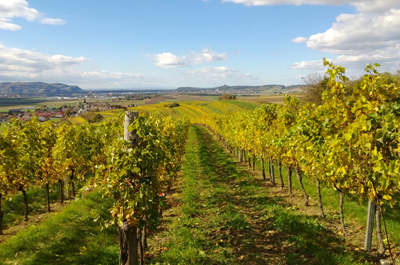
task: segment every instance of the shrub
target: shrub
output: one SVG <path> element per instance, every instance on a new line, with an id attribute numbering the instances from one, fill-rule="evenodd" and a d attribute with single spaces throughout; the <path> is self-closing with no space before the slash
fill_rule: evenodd
<path id="1" fill-rule="evenodd" d="M 220 96 L 219 99 L 220 100 L 236 100 L 236 95 L 226 94 L 224 94 Z"/>

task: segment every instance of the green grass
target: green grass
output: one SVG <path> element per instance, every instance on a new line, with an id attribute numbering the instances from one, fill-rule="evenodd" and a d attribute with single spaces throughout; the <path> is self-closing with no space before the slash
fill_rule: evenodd
<path id="1" fill-rule="evenodd" d="M 176 187 L 170 200 L 173 207 L 165 212 L 164 231 L 151 241 L 155 247 L 151 250 L 155 256 L 149 263 L 154 264 L 364 264 L 370 258 L 360 251 L 348 251 L 355 246 L 349 246 L 344 239 L 325 227 L 316 216 L 302 215 L 286 205 L 278 198 L 269 195 L 264 181 L 254 176 L 243 166 L 236 163 L 230 155 L 226 153 L 204 127 L 191 126 L 186 153 L 186 161 L 182 173 L 182 182 Z M 159 248 L 164 249 L 161 253 L 157 252 Z"/>
<path id="2" fill-rule="evenodd" d="M 211 100 L 217 101 L 219 97 L 220 96 L 200 96 Z"/>
<path id="3" fill-rule="evenodd" d="M 27 107 L 31 106 L 33 107 L 41 105 L 46 105 L 48 101 L 44 98 L 0 98 L 0 103 L 1 109 L 6 110 L 21 107 Z"/>
<path id="4" fill-rule="evenodd" d="M 101 230 L 101 226 L 100 221 L 94 222 L 94 219 L 101 218 L 108 218 L 109 214 L 108 210 L 113 203 L 109 200 L 103 199 L 97 191 L 93 191 L 85 198 L 72 203 L 57 213 L 53 213 L 50 217 L 37 226 L 31 226 L 27 229 L 10 238 L 4 243 L 0 245 L 0 264 L 112 264 L 118 264 L 119 254 L 119 248 L 116 229 L 115 227 L 107 229 Z"/>
<path id="5" fill-rule="evenodd" d="M 255 102 L 254 103 L 250 102 L 243 101 L 239 101 L 235 100 L 237 101 L 229 100 L 231 101 L 221 101 L 221 102 L 233 104 L 244 108 L 247 109 L 253 110 L 258 107 L 260 107 L 260 104 L 259 104 Z"/>
<path id="6" fill-rule="evenodd" d="M 21 192 L 19 192 L 13 196 L 11 200 L 2 200 L 2 210 L 4 213 L 3 224 L 3 228 L 7 228 L 17 224 L 24 221 L 23 220 L 25 206 L 23 197 Z M 46 200 L 45 189 L 36 187 L 31 189 L 26 192 L 27 196 L 29 213 L 43 212 L 45 208 L 46 204 Z M 56 183 L 50 190 L 50 201 L 53 202 L 58 200 L 60 192 Z"/>
<path id="7" fill-rule="evenodd" d="M 56 119 L 51 119 L 48 121 L 53 122 L 59 122 L 63 119 L 59 118 L 54 118 Z"/>
<path id="8" fill-rule="evenodd" d="M 351 229 L 355 229 L 355 227 L 351 227 L 351 224 L 348 224 L 348 220 L 356 221 L 360 225 L 366 226 L 367 221 L 368 203 L 367 199 L 360 200 L 360 198 L 354 195 L 346 193 L 344 200 L 344 210 L 345 222 Z M 397 210 L 399 206 L 398 203 L 392 208 L 388 205 L 384 205 L 384 214 L 390 240 L 398 245 L 400 245 L 400 225 L 400 212 Z M 339 212 L 339 198 L 337 192 L 332 187 L 324 186 L 321 182 L 321 194 L 324 208 L 331 210 L 326 213 L 326 218 L 330 219 L 339 220 L 340 215 Z M 314 202 L 317 202 L 318 196 L 315 182 L 316 181 L 303 176 L 303 184 L 307 193 Z M 292 177 L 292 187 L 300 191 L 300 186 L 293 170 Z M 287 168 L 282 167 L 282 174 L 285 187 L 287 187 L 288 181 L 288 174 Z M 277 164 L 274 165 L 275 178 L 278 186 L 280 183 Z M 257 170 L 261 170 L 261 162 L 257 158 L 256 167 Z M 267 175 L 267 179 L 269 179 L 267 163 L 265 169 Z M 374 231 L 373 236 L 373 245 L 376 241 Z M 303 201 L 303 197 L 299 197 L 299 200 Z M 365 233 L 363 228 L 362 233 Z"/>

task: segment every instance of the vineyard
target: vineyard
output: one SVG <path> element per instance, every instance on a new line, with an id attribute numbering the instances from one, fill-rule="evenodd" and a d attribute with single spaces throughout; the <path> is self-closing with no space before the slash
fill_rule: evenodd
<path id="1" fill-rule="evenodd" d="M 358 230 L 366 240 L 356 248 L 371 251 L 374 226 L 377 245 L 377 260 L 384 258 L 395 262 L 400 244 L 398 216 L 400 179 L 399 145 L 400 113 L 400 86 L 382 79 L 376 69 L 369 64 L 366 69 L 367 74 L 358 82 L 350 96 L 347 92 L 345 69 L 326 62 L 330 91 L 323 93 L 323 105 L 301 104 L 295 96 L 286 96 L 283 105 L 267 104 L 258 106 L 247 102 L 183 102 L 173 106 L 163 103 L 132 108 L 125 112 L 111 111 L 102 114 L 108 118 L 101 123 L 90 124 L 76 118 L 69 123 L 42 123 L 35 119 L 25 122 L 15 120 L 0 133 L 0 239 L 6 235 L 18 218 L 7 212 L 13 202 L 20 200 L 23 206 L 23 220 L 28 223 L 33 208 L 55 213 L 37 227 L 33 225 L 5 240 L 0 240 L 0 264 L 43 264 L 42 256 L 48 255 L 55 264 L 246 264 L 284 263 L 293 264 L 372 264 L 373 258 L 365 252 L 348 253 L 346 249 L 355 248 L 349 240 L 356 233 L 347 218 L 353 212 L 345 212 L 348 201 L 356 206 L 357 216 L 351 219 L 367 227 Z M 29 239 L 35 240 L 43 233 L 51 234 L 55 230 L 64 228 L 57 223 L 64 224 L 66 231 L 78 231 L 74 239 L 64 236 L 79 247 L 70 249 L 70 255 L 63 255 L 62 250 L 45 254 L 39 243 L 36 249 L 28 251 Z M 319 215 L 311 218 L 294 214 L 295 204 L 285 205 L 275 197 L 269 197 L 270 191 L 303 204 L 298 206 L 304 212 L 316 201 Z M 326 227 L 327 216 L 331 214 L 333 207 L 337 207 L 340 228 Z M 102 229 L 99 242 L 76 240 L 80 233 L 92 239 Z M 254 245 L 266 244 L 270 247 L 258 251 Z M 60 209 L 53 209 L 55 199 L 59 201 Z M 40 197 L 45 205 L 29 205 L 38 202 Z M 253 175 L 256 169 L 260 169 L 260 176 Z M 79 225 L 74 225 L 77 219 L 81 220 Z"/>

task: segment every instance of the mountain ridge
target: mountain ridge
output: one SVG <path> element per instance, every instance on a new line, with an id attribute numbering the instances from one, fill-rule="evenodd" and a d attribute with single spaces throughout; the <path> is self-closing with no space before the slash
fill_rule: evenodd
<path id="1" fill-rule="evenodd" d="M 33 82 L 0 82 L 0 94 L 49 94 L 72 93 L 79 93 L 86 92 L 79 87 L 72 85 L 68 85 L 61 83 L 55 83 Z"/>

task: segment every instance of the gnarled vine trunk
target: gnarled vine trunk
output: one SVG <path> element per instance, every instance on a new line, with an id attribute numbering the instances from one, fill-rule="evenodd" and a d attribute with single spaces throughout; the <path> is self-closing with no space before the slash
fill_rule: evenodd
<path id="1" fill-rule="evenodd" d="M 304 206 L 309 206 L 308 195 L 305 190 L 304 186 L 302 182 L 302 176 L 300 170 L 300 169 L 297 165 L 295 168 L 297 179 L 298 177 L 299 184 L 301 189 L 303 193 L 304 202 Z"/>
<path id="2" fill-rule="evenodd" d="M 290 165 L 288 168 L 288 190 L 290 195 L 292 195 L 292 169 Z"/>
<path id="3" fill-rule="evenodd" d="M 62 180 L 57 181 L 59 182 L 60 194 L 60 203 L 63 203 L 64 201 L 64 186 Z"/>
<path id="4" fill-rule="evenodd" d="M 274 167 L 272 161 L 272 157 L 271 157 L 269 162 L 271 175 L 271 181 L 272 185 L 275 185 L 276 181 L 275 183 Z"/>
<path id="5" fill-rule="evenodd" d="M 320 180 L 316 179 L 316 183 L 318 195 L 318 201 L 320 212 L 320 217 L 324 218 L 325 216 L 323 208 L 321 193 L 320 188 Z"/>
<path id="6" fill-rule="evenodd" d="M 282 173 L 282 164 L 280 160 L 278 163 L 278 166 L 279 174 L 281 185 L 281 190 L 285 189 L 284 188 L 284 185 Z"/>
<path id="7" fill-rule="evenodd" d="M 383 237 L 381 227 L 381 218 L 380 220 L 381 212 L 381 207 L 378 202 L 376 205 L 376 217 L 375 215 L 376 221 L 376 235 L 378 243 L 378 262 L 381 258 L 382 259 L 386 249 L 383 241 Z"/>
<path id="8" fill-rule="evenodd" d="M 270 158 L 268 162 L 268 167 L 270 180 L 272 183 L 272 175 L 271 166 L 271 162 Z"/>
<path id="9" fill-rule="evenodd" d="M 124 265 L 139 265 L 138 249 L 138 245 L 137 228 L 134 226 L 130 226 L 128 222 L 126 220 L 118 229 L 119 238 L 120 244 L 120 248 L 121 264 Z"/>
<path id="10" fill-rule="evenodd" d="M 143 238 L 142 229 L 138 228 L 137 231 L 139 246 L 139 253 L 140 265 L 144 265 L 144 259 L 143 261 L 144 253 L 143 242 Z"/>
<path id="11" fill-rule="evenodd" d="M 74 177 L 74 170 L 72 170 L 71 175 L 70 182 L 71 180 L 72 189 L 73 197 L 77 196 L 76 195 L 75 192 Z"/>
<path id="12" fill-rule="evenodd" d="M 265 168 L 264 163 L 264 159 L 261 155 L 261 160 L 262 174 L 264 181 L 266 179 Z"/>
<path id="13" fill-rule="evenodd" d="M 344 213 L 343 206 L 344 198 L 344 194 L 341 190 L 337 189 L 338 195 L 339 195 L 340 211 L 341 228 L 342 228 L 343 235 L 346 235 L 346 232 L 344 220 Z"/>
<path id="14" fill-rule="evenodd" d="M 24 200 L 25 207 L 24 220 L 27 221 L 28 221 L 28 205 L 26 191 L 22 188 L 19 189 L 22 191 Z"/>
<path id="15" fill-rule="evenodd" d="M 50 202 L 49 187 L 49 183 L 46 183 L 45 190 L 46 188 L 46 195 L 47 207 L 47 211 L 50 212 L 51 212 L 50 206 Z"/>

